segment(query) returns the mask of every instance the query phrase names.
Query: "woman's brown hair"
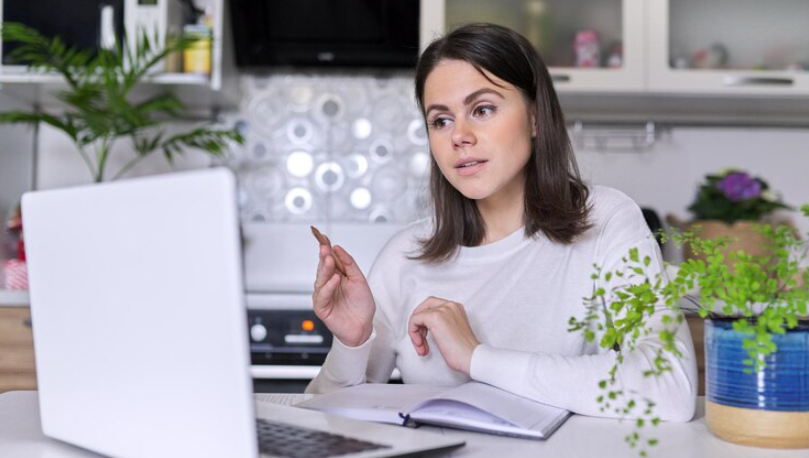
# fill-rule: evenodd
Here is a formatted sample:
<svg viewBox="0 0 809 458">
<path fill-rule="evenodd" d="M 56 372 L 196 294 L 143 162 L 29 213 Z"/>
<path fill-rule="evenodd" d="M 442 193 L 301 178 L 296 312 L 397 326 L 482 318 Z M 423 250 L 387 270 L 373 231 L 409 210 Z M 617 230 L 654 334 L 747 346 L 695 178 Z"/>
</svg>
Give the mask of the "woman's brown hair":
<svg viewBox="0 0 809 458">
<path fill-rule="evenodd" d="M 563 114 L 546 65 L 527 39 L 508 28 L 491 24 L 469 24 L 455 30 L 431 43 L 421 56 L 417 65 L 415 80 L 415 90 L 418 103 L 424 114 L 424 92 L 426 79 L 442 60 L 461 60 L 469 63 L 485 76 L 484 70 L 516 87 L 535 112 L 537 136 L 533 139 L 531 157 L 525 169 L 525 232 L 529 238 L 541 233 L 554 242 L 568 244 L 592 226 L 589 221 L 588 188 L 581 178 L 569 138 Z M 444 176 L 431 155 L 431 171 L 430 184 L 435 222 L 432 235 L 421 241 L 421 252 L 413 258 L 430 262 L 443 262 L 452 257 L 460 246 L 477 246 L 483 241 L 485 230 L 482 218 L 474 201 L 467 198 L 454 188 Z"/>
</svg>

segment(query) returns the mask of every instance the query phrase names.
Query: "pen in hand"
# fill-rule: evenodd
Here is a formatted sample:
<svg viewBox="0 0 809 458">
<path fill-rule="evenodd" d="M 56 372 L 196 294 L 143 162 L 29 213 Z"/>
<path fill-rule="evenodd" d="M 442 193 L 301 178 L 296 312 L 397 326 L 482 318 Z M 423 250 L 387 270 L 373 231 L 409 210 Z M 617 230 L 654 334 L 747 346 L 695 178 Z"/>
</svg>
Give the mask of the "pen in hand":
<svg viewBox="0 0 809 458">
<path fill-rule="evenodd" d="M 321 245 L 325 245 L 329 247 L 331 255 L 335 262 L 335 266 L 338 271 L 344 276 L 348 276 L 346 272 L 345 268 L 341 261 L 336 255 L 333 250 L 330 242 L 327 236 L 323 235 L 318 229 L 313 226 L 310 226 L 312 232 L 315 237 Z"/>
</svg>

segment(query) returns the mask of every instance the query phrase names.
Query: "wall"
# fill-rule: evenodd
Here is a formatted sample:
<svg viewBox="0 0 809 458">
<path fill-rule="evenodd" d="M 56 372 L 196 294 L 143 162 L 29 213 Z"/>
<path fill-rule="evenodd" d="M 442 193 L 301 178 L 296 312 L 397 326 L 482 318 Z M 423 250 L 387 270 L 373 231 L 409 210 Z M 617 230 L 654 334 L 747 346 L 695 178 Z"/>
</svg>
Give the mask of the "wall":
<svg viewBox="0 0 809 458">
<path fill-rule="evenodd" d="M 0 129 L 0 220 L 4 225 L 6 216 L 14 206 L 18 203 L 22 193 L 33 187 L 34 167 L 34 133 L 33 129 L 23 125 L 2 125 Z M 0 90 L 0 110 L 4 111 L 18 109 L 26 109 L 23 105 L 9 97 Z"/>
<path fill-rule="evenodd" d="M 611 186 L 621 189 L 641 205 L 655 208 L 662 217 L 671 212 L 681 219 L 688 220 L 687 208 L 695 196 L 698 185 L 706 174 L 730 167 L 743 169 L 763 178 L 776 191 L 780 193 L 785 202 L 796 207 L 809 202 L 809 182 L 804 171 L 809 170 L 809 129 L 737 128 L 675 128 L 662 136 L 650 151 L 645 153 L 632 153 L 600 152 L 591 148 L 578 152 L 583 175 L 592 182 Z M 809 222 L 792 212 L 784 212 L 783 216 L 790 216 L 805 234 L 809 229 Z"/>
</svg>

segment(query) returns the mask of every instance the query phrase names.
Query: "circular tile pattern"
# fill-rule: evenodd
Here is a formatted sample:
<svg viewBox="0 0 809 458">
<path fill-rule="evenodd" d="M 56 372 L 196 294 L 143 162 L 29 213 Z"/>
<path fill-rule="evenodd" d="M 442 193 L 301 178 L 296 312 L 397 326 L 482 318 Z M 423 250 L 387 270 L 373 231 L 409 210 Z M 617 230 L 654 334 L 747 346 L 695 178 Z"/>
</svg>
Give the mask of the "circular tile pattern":
<svg viewBox="0 0 809 458">
<path fill-rule="evenodd" d="M 369 148 L 369 153 L 372 160 L 379 163 L 385 163 L 389 161 L 393 158 L 394 150 L 393 146 L 390 141 L 383 139 L 378 139 L 372 143 Z"/>
<path fill-rule="evenodd" d="M 407 190 L 407 183 L 406 178 L 400 169 L 392 165 L 379 170 L 373 175 L 372 182 L 372 187 L 373 195 L 382 200 L 394 200 L 403 196 Z"/>
<path fill-rule="evenodd" d="M 297 187 L 289 190 L 286 195 L 284 201 L 286 209 L 293 214 L 300 215 L 306 213 L 312 206 L 312 196 L 310 192 L 303 188 Z"/>
<path fill-rule="evenodd" d="M 429 172 L 431 164 L 430 161 L 430 155 L 423 151 L 416 151 L 411 157 L 409 161 L 408 167 L 411 174 L 416 177 L 422 177 L 426 176 Z"/>
<path fill-rule="evenodd" d="M 361 154 L 355 153 L 344 160 L 344 169 L 348 178 L 358 178 L 363 176 L 368 171 L 369 167 L 368 159 Z"/>
<path fill-rule="evenodd" d="M 427 136 L 423 120 L 420 118 L 411 121 L 408 125 L 407 132 L 408 138 L 413 144 L 418 145 L 426 145 L 428 142 Z"/>
<path fill-rule="evenodd" d="M 287 139 L 291 142 L 297 144 L 305 144 L 311 141 L 314 134 L 314 126 L 308 120 L 302 119 L 294 119 L 287 124 L 286 129 Z"/>
<path fill-rule="evenodd" d="M 351 192 L 350 199 L 351 204 L 354 208 L 362 210 L 368 208 L 372 201 L 372 197 L 370 191 L 366 188 L 356 188 Z"/>
<path fill-rule="evenodd" d="M 314 167 L 314 161 L 311 155 L 305 151 L 299 150 L 291 153 L 287 158 L 286 165 L 288 173 L 296 177 L 306 177 L 311 173 Z"/>
<path fill-rule="evenodd" d="M 327 162 L 319 165 L 315 173 L 315 184 L 322 190 L 328 192 L 334 192 L 341 188 L 344 182 L 345 178 L 343 170 L 341 166 L 334 162 Z"/>
<path fill-rule="evenodd" d="M 373 126 L 369 120 L 365 118 L 358 118 L 352 125 L 352 134 L 355 138 L 360 139 L 366 139 L 371 136 L 373 130 Z"/>
</svg>

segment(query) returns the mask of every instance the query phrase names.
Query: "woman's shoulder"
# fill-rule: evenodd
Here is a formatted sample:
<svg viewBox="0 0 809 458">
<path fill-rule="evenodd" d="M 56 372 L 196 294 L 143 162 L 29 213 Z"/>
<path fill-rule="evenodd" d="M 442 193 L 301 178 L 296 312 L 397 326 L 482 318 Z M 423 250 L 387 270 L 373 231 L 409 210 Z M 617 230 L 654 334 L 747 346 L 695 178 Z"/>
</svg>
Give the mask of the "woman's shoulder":
<svg viewBox="0 0 809 458">
<path fill-rule="evenodd" d="M 389 239 L 380 252 L 375 263 L 375 267 L 382 264 L 388 265 L 392 263 L 399 264 L 408 261 L 410 256 L 418 253 L 421 247 L 419 241 L 427 238 L 431 233 L 433 225 L 431 218 L 425 218 L 409 223 L 397 232 Z"/>
<path fill-rule="evenodd" d="M 642 218 L 642 211 L 635 201 L 620 190 L 606 186 L 596 185 L 590 186 L 590 193 L 591 217 L 596 226 L 605 224 L 617 218 L 622 219 L 626 218 L 637 219 L 638 217 Z"/>
</svg>

